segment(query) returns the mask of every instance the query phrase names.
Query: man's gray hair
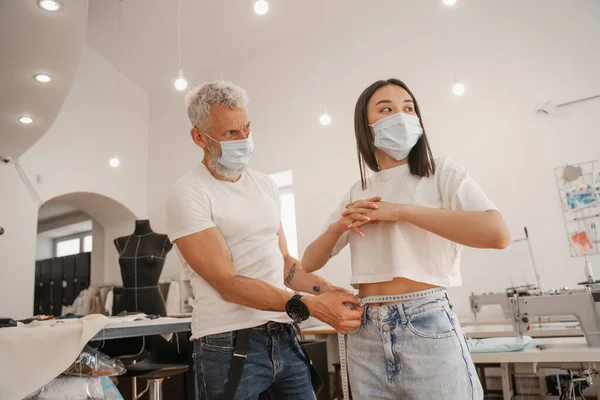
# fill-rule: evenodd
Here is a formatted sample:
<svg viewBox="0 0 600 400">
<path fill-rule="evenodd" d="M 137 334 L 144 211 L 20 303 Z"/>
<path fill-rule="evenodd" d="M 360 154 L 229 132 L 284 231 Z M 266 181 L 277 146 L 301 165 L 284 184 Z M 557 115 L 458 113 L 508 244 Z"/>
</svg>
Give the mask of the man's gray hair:
<svg viewBox="0 0 600 400">
<path fill-rule="evenodd" d="M 187 109 L 187 113 L 192 125 L 206 133 L 210 125 L 210 107 L 216 105 L 236 109 L 246 109 L 248 102 L 248 98 L 244 89 L 229 82 L 223 81 L 206 82 L 198 86 L 189 91 L 185 97 L 185 102 Z"/>
</svg>

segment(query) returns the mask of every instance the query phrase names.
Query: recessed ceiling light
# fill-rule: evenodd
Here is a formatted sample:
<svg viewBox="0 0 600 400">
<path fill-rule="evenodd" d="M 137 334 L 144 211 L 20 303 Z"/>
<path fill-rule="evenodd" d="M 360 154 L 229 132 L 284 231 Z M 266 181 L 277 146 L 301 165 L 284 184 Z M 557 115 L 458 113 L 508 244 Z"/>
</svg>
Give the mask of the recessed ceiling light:
<svg viewBox="0 0 600 400">
<path fill-rule="evenodd" d="M 56 11 L 60 10 L 61 6 L 61 5 L 58 1 L 52 0 L 39 0 L 38 2 L 39 6 L 45 10 L 50 11 Z"/>
<path fill-rule="evenodd" d="M 265 0 L 256 0 L 254 4 L 254 8 L 255 12 L 259 15 L 264 15 L 268 12 L 269 6 L 268 2 Z"/>
<path fill-rule="evenodd" d="M 43 74 L 37 74 L 39 75 L 35 75 L 35 79 L 39 82 L 43 83 L 47 83 L 51 81 L 52 81 L 52 79 L 49 75 Z"/>
<path fill-rule="evenodd" d="M 31 124 L 33 121 L 33 119 L 27 116 L 23 116 L 19 118 L 19 121 L 24 124 Z"/>
<path fill-rule="evenodd" d="M 446 4 L 448 6 L 452 6 L 456 4 L 457 0 L 443 0 L 444 4 Z"/>
</svg>

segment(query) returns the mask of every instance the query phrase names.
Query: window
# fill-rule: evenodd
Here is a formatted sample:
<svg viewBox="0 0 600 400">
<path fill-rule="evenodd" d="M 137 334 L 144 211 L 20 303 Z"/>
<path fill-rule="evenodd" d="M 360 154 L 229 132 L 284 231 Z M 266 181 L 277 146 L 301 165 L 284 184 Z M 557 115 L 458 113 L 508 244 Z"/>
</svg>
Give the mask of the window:
<svg viewBox="0 0 600 400">
<path fill-rule="evenodd" d="M 84 237 L 83 246 L 83 252 L 91 252 L 92 250 L 92 235 L 88 235 Z"/>
<path fill-rule="evenodd" d="M 56 245 L 56 257 L 62 257 L 70 255 L 77 254 L 80 252 L 80 246 L 81 238 L 75 238 L 73 239 L 69 239 L 57 242 Z"/>
<path fill-rule="evenodd" d="M 287 170 L 271 175 L 271 177 L 279 187 L 281 203 L 281 220 L 284 233 L 286 237 L 288 249 L 290 253 L 293 257 L 298 258 L 298 251 L 297 234 L 295 210 L 295 199 L 293 189 L 292 170 Z"/>
<path fill-rule="evenodd" d="M 55 257 L 62 257 L 77 254 L 84 252 L 91 252 L 93 247 L 93 238 L 90 232 L 85 232 L 79 234 L 58 238 L 54 240 Z"/>
</svg>

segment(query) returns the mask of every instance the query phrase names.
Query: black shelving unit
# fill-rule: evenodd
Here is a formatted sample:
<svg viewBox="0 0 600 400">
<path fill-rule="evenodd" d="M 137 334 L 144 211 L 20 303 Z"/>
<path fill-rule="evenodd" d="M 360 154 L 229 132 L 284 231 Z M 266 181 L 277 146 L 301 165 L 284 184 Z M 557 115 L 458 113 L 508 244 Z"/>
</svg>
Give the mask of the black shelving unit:
<svg viewBox="0 0 600 400">
<path fill-rule="evenodd" d="M 71 305 L 82 290 L 89 288 L 90 276 L 91 253 L 87 252 L 74 255 L 43 260 L 36 261 L 35 268 L 34 306 L 33 315 L 37 315 L 41 314 L 48 315 L 60 316 L 63 305 Z"/>
</svg>

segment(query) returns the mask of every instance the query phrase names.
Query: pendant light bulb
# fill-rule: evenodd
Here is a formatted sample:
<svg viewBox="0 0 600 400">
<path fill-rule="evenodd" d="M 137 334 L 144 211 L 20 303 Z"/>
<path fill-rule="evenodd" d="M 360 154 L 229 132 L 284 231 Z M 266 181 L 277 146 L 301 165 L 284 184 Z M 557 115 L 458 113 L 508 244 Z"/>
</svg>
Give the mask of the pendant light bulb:
<svg viewBox="0 0 600 400">
<path fill-rule="evenodd" d="M 466 91 L 466 89 L 463 83 L 457 82 L 453 85 L 452 90 L 453 94 L 456 96 L 463 96 Z"/>
<path fill-rule="evenodd" d="M 329 114 L 325 113 L 324 113 L 320 116 L 319 120 L 322 126 L 328 126 L 331 122 L 331 117 Z"/>
<path fill-rule="evenodd" d="M 181 91 L 185 90 L 187 87 L 187 82 L 184 78 L 181 70 L 178 79 L 175 80 L 174 85 L 176 89 L 176 90 Z"/>
<path fill-rule="evenodd" d="M 109 161 L 109 165 L 113 168 L 117 168 L 120 164 L 120 159 L 118 158 L 116 153 L 114 153 L 112 158 Z"/>
<path fill-rule="evenodd" d="M 268 2 L 265 0 L 256 0 L 254 4 L 254 9 L 257 15 L 264 15 L 268 12 L 269 6 Z"/>
</svg>

